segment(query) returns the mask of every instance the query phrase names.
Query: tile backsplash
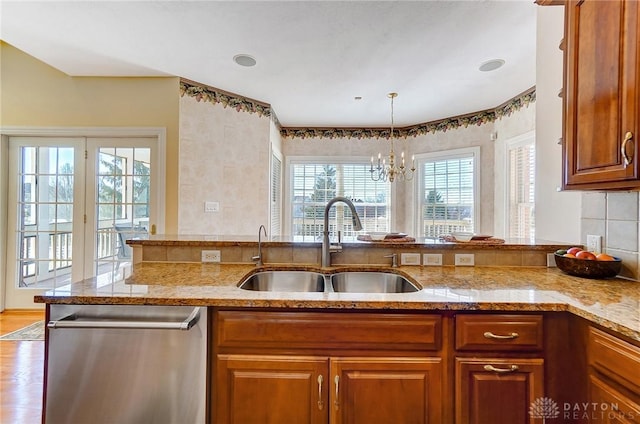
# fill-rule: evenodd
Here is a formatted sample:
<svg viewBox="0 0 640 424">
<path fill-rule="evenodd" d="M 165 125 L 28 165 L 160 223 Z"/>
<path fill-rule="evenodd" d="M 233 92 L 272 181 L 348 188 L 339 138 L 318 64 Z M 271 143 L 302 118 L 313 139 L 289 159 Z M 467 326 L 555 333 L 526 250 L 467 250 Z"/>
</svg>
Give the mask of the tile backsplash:
<svg viewBox="0 0 640 424">
<path fill-rule="evenodd" d="M 640 280 L 639 254 L 640 197 L 637 192 L 584 192 L 582 196 L 581 227 L 581 243 L 586 245 L 587 235 L 601 235 L 603 239 L 603 251 L 614 256 L 621 258 L 623 262 L 622 276 L 635 280 Z"/>
</svg>

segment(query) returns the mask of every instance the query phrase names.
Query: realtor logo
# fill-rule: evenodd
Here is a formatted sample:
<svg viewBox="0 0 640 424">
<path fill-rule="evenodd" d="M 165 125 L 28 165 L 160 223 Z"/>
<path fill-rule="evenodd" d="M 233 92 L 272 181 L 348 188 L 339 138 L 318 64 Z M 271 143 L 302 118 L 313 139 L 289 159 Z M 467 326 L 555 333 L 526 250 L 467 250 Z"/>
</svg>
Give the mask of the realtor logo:
<svg viewBox="0 0 640 424">
<path fill-rule="evenodd" d="M 557 404 L 553 399 L 545 397 L 541 397 L 532 402 L 529 409 L 529 415 L 533 418 L 542 418 L 544 424 L 547 418 L 557 418 L 560 414 L 560 410 Z"/>
</svg>

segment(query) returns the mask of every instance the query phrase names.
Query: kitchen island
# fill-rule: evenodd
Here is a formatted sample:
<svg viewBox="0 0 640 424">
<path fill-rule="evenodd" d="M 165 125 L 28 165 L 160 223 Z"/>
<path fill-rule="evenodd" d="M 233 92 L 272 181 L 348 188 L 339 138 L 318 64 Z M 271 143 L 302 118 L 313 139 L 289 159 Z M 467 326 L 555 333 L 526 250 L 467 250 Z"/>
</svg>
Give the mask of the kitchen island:
<svg viewBox="0 0 640 424">
<path fill-rule="evenodd" d="M 273 422 L 326 423 L 392 422 L 447 423 L 489 422 L 496 423 L 529 423 L 529 405 L 544 397 L 564 406 L 590 402 L 616 404 L 626 419 L 639 411 L 640 387 L 635 376 L 640 374 L 640 283 L 619 278 L 592 280 L 569 276 L 554 268 L 522 265 L 531 260 L 538 262 L 557 246 L 500 246 L 496 248 L 436 245 L 446 255 L 449 250 L 473 251 L 477 258 L 500 263 L 518 261 L 519 266 L 386 266 L 374 262 L 390 253 L 435 251 L 422 244 L 398 247 L 379 244 L 346 246 L 353 253 L 343 262 L 373 262 L 365 264 L 342 263 L 320 268 L 317 245 L 302 253 L 296 244 L 271 243 L 266 253 L 267 265 L 259 267 L 242 259 L 255 253 L 256 242 L 217 241 L 215 247 L 223 249 L 223 257 L 237 259 L 236 263 L 199 263 L 194 260 L 203 248 L 212 248 L 205 240 L 163 241 L 139 242 L 133 273 L 124 280 L 109 281 L 99 277 L 55 288 L 34 299 L 47 304 L 47 310 L 60 305 L 112 305 L 150 308 L 173 306 L 204 307 L 207 330 L 207 423 Z M 412 293 L 285 292 L 244 290 L 238 284 L 258 271 L 310 271 L 328 275 L 346 271 L 398 273 L 420 288 Z M 573 411 L 567 422 L 590 422 Z M 508 405 L 497 409 L 491 405 Z"/>
</svg>

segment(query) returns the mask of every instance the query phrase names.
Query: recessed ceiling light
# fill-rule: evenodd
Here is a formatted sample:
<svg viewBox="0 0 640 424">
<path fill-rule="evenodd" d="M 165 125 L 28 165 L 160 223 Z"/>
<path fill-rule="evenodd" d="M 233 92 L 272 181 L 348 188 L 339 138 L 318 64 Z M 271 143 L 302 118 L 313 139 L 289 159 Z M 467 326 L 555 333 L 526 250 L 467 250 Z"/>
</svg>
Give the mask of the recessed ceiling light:
<svg viewBox="0 0 640 424">
<path fill-rule="evenodd" d="M 482 63 L 479 67 L 479 70 L 485 72 L 492 71 L 497 69 L 501 67 L 505 64 L 505 61 L 501 59 L 493 59 Z"/>
<path fill-rule="evenodd" d="M 247 67 L 251 67 L 256 65 L 256 60 L 252 56 L 245 54 L 239 54 L 233 57 L 234 62 L 241 66 Z"/>
</svg>

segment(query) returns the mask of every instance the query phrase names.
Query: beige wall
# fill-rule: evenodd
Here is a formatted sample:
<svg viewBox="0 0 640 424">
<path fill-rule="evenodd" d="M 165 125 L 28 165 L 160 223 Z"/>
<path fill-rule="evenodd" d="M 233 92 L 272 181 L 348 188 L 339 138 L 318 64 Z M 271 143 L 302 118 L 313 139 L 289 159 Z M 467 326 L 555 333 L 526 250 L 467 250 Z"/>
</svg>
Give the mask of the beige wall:
<svg viewBox="0 0 640 424">
<path fill-rule="evenodd" d="M 179 234 L 220 235 L 256 235 L 260 224 L 269 225 L 270 118 L 255 114 L 237 111 L 233 108 L 207 102 L 199 102 L 192 97 L 185 96 L 180 99 L 180 141 Z M 219 212 L 204 212 L 204 201 L 219 202 Z"/>
<path fill-rule="evenodd" d="M 121 78 L 71 77 L 28 55 L 8 44 L 0 42 L 1 67 L 0 72 L 0 127 L 28 126 L 32 127 L 166 127 L 166 190 L 165 233 L 175 233 L 177 229 L 178 201 L 178 125 L 179 103 L 179 79 L 174 77 L 160 78 Z"/>
</svg>

